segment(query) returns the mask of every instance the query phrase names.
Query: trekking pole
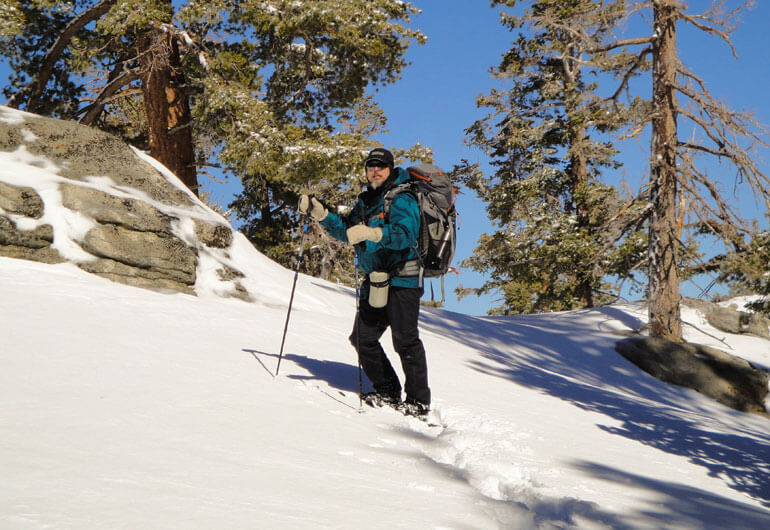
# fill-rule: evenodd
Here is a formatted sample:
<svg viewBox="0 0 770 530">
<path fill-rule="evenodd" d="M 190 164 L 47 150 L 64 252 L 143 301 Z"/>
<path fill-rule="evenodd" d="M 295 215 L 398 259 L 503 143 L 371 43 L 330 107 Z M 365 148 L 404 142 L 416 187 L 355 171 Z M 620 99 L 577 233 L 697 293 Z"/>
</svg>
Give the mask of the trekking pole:
<svg viewBox="0 0 770 530">
<path fill-rule="evenodd" d="M 359 285 L 358 262 L 358 258 L 354 248 L 354 261 L 356 292 L 356 319 L 355 323 L 356 337 L 356 350 L 358 361 L 359 400 L 359 407 L 363 408 L 362 371 L 360 351 L 360 298 Z"/>
<path fill-rule="evenodd" d="M 300 247 L 290 298 L 280 349 L 276 372 L 275 376 L 277 377 L 278 375 L 282 358 L 287 331 L 296 287 L 300 267 L 302 262 L 304 251 L 304 243 L 308 226 L 309 209 L 305 212 L 303 220 L 304 225 L 300 243 Z"/>
</svg>

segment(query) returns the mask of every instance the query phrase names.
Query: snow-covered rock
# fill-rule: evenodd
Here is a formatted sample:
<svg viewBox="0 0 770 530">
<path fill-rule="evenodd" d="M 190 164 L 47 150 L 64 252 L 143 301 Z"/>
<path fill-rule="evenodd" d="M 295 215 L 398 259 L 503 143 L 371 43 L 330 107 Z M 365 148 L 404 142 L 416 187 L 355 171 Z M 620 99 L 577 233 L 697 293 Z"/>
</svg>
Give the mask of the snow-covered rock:
<svg viewBox="0 0 770 530">
<path fill-rule="evenodd" d="M 0 255 L 49 263 L 71 262 L 84 270 L 112 280 L 131 285 L 177 292 L 196 293 L 202 264 L 216 276 L 217 292 L 223 295 L 252 299 L 247 289 L 239 282 L 244 274 L 228 261 L 227 252 L 235 237 L 227 221 L 204 205 L 165 168 L 146 155 L 133 149 L 112 135 L 71 122 L 42 117 L 0 106 Z"/>
</svg>

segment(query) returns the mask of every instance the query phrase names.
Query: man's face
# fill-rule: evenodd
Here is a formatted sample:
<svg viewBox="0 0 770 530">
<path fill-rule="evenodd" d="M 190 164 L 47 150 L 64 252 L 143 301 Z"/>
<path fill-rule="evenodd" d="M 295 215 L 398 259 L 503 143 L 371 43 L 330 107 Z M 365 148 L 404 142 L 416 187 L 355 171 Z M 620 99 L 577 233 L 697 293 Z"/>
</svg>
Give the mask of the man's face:
<svg viewBox="0 0 770 530">
<path fill-rule="evenodd" d="M 382 162 L 376 161 L 369 161 L 366 166 L 366 172 L 368 180 L 373 188 L 377 188 L 383 184 L 387 180 L 390 175 L 390 168 Z"/>
</svg>

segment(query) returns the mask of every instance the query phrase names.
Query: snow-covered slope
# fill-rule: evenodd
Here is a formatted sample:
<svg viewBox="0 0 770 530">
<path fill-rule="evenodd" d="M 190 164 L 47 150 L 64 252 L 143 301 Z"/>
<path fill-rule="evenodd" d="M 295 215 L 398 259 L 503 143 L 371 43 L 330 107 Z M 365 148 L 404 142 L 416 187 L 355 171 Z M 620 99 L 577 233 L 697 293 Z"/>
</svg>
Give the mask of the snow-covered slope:
<svg viewBox="0 0 770 530">
<path fill-rule="evenodd" d="M 770 526 L 769 420 L 729 410 L 691 391 L 662 384 L 640 372 L 612 351 L 617 332 L 638 326 L 644 317 L 640 308 L 626 307 L 517 318 L 479 318 L 426 309 L 421 325 L 429 359 L 436 419 L 447 427 L 439 429 L 385 410 L 359 411 L 357 366 L 347 337 L 355 309 L 351 291 L 301 275 L 280 374 L 273 378 L 287 305 L 161 294 L 108 282 L 68 265 L 52 266 L 3 258 L 0 262 L 0 403 L 0 526 L 6 528 L 525 528 L 530 527 L 761 528 Z M 293 273 L 264 265 L 253 255 L 252 280 L 263 282 L 266 300 L 287 300 Z M 769 364 L 766 340 L 727 336 L 727 341 Z"/>
<path fill-rule="evenodd" d="M 205 261 L 199 264 L 197 296 L 162 294 L 109 282 L 70 265 L 48 265 L 0 257 L 0 529 L 425 528 L 770 528 L 770 419 L 732 411 L 690 390 L 668 386 L 641 372 L 614 352 L 614 341 L 645 323 L 645 310 L 634 305 L 516 318 L 475 317 L 425 308 L 421 321 L 434 400 L 435 428 L 388 410 L 359 410 L 357 362 L 348 338 L 356 308 L 352 290 L 300 275 L 280 375 L 274 377 L 293 275 L 257 252 L 239 236 L 227 255 L 245 274 L 249 292 L 258 293 L 255 304 L 220 298 Z M 690 340 L 724 348 L 770 368 L 770 344 L 763 339 L 721 335 L 694 313 L 684 312 Z"/>
</svg>

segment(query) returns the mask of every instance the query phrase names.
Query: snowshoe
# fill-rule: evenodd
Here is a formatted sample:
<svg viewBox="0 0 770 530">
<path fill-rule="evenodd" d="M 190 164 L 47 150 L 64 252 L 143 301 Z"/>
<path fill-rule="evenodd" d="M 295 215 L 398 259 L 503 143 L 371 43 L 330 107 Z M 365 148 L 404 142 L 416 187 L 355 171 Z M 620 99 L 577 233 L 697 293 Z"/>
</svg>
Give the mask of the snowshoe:
<svg viewBox="0 0 770 530">
<path fill-rule="evenodd" d="M 368 392 L 370 393 L 365 393 L 361 396 L 364 403 L 371 407 L 376 408 L 387 406 L 397 408 L 401 403 L 400 396 L 393 395 L 376 392 Z"/>
</svg>

